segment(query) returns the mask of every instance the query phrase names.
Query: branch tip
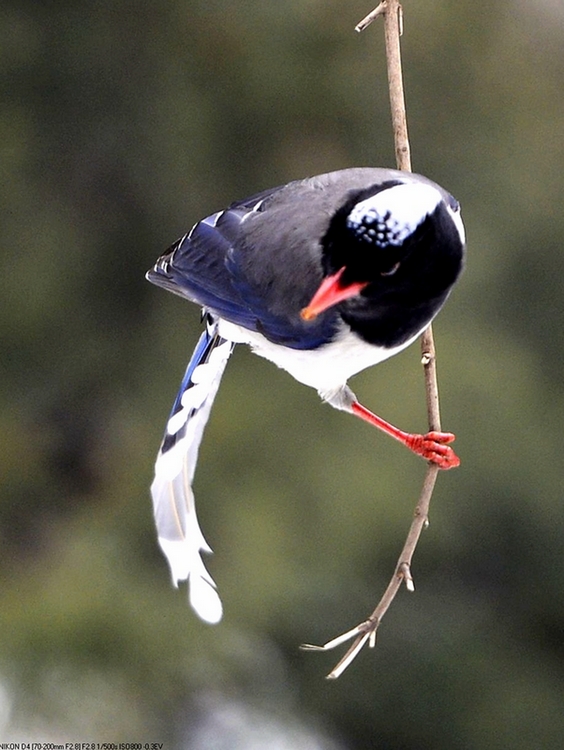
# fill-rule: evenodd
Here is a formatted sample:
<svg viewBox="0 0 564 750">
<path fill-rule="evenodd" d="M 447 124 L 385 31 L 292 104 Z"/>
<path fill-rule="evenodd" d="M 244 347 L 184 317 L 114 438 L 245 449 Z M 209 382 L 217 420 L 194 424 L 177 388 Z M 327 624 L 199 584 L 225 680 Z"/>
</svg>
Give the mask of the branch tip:
<svg viewBox="0 0 564 750">
<path fill-rule="evenodd" d="M 301 650 L 312 651 L 326 651 L 331 650 L 351 639 L 357 636 L 364 637 L 365 634 L 370 632 L 370 621 L 368 620 L 360 624 L 348 631 L 332 639 L 321 646 L 312 644 L 302 644 L 300 647 Z"/>
<path fill-rule="evenodd" d="M 363 635 L 358 637 L 348 651 L 331 672 L 327 675 L 327 679 L 336 679 L 343 673 L 356 657 L 363 647 L 366 642 L 371 636 L 371 632 L 367 632 Z"/>
</svg>

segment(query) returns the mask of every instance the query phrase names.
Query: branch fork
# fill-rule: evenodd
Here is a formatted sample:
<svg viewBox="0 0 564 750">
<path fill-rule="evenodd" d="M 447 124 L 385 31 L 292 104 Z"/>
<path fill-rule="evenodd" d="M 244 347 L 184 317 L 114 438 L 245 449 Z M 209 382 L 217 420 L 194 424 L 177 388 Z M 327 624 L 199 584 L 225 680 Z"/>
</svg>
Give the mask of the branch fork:
<svg viewBox="0 0 564 750">
<path fill-rule="evenodd" d="M 410 562 L 404 561 L 398 564 L 386 591 L 374 611 L 369 618 L 350 630 L 334 638 L 321 646 L 306 644 L 301 645 L 302 650 L 313 651 L 329 651 L 353 639 L 355 639 L 345 654 L 331 672 L 327 675 L 327 679 L 337 679 L 353 661 L 367 642 L 371 649 L 376 645 L 377 632 L 384 615 L 395 597 L 403 581 L 409 592 L 415 591 Z"/>
<path fill-rule="evenodd" d="M 377 7 L 363 18 L 355 27 L 355 31 L 360 33 L 366 29 L 378 16 L 387 14 L 387 0 L 382 0 Z M 403 9 L 400 3 L 396 3 L 397 7 L 399 27 L 399 31 L 400 37 L 403 33 Z"/>
<path fill-rule="evenodd" d="M 375 645 L 378 627 L 391 604 L 395 598 L 403 582 L 407 590 L 412 593 L 416 590 L 411 570 L 411 562 L 422 531 L 429 526 L 428 517 L 429 507 L 437 475 L 440 469 L 434 464 L 429 464 L 419 499 L 415 509 L 413 519 L 406 539 L 393 575 L 382 597 L 369 618 L 352 629 L 320 646 L 305 644 L 300 648 L 310 651 L 329 651 L 354 638 L 350 647 L 331 672 L 327 675 L 327 679 L 337 679 L 352 662 L 367 642 L 372 649 Z"/>
</svg>

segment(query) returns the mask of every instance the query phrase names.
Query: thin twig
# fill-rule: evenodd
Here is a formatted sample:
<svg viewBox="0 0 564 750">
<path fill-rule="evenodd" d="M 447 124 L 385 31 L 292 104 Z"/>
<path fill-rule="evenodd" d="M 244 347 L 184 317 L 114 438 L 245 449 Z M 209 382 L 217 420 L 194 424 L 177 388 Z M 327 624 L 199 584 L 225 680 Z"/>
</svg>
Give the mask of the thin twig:
<svg viewBox="0 0 564 750">
<path fill-rule="evenodd" d="M 435 466 L 429 466 L 427 470 L 419 499 L 415 509 L 413 519 L 405 542 L 401 552 L 393 575 L 381 599 L 368 619 L 346 633 L 333 639 L 322 646 L 314 646 L 307 644 L 301 647 L 307 650 L 328 651 L 354 638 L 353 642 L 345 654 L 331 672 L 327 675 L 327 679 L 336 679 L 341 675 L 368 641 L 370 645 L 374 647 L 376 631 L 404 581 L 408 590 L 413 591 L 414 587 L 411 571 L 411 562 L 422 531 L 426 526 L 429 506 L 439 469 Z"/>
<path fill-rule="evenodd" d="M 421 337 L 421 361 L 424 369 L 427 412 L 430 431 L 441 431 L 441 424 L 439 400 L 436 366 L 436 357 L 433 333 L 431 324 L 423 333 Z"/>
<path fill-rule="evenodd" d="M 328 679 L 337 679 L 352 662 L 367 642 L 371 648 L 375 646 L 378 627 L 404 581 L 408 591 L 413 592 L 415 588 L 410 565 L 421 534 L 428 525 L 428 516 L 430 503 L 439 469 L 436 464 L 429 463 L 411 525 L 392 577 L 381 599 L 368 619 L 347 632 L 320 646 L 306 644 L 301 647 L 308 650 L 323 651 L 330 650 L 348 641 L 353 640 L 348 650 L 332 671 L 327 675 Z M 401 62 L 400 41 L 402 30 L 402 10 L 399 0 L 384 0 L 356 26 L 356 31 L 363 31 L 378 15 L 383 15 L 390 102 L 397 168 L 406 171 L 411 171 L 411 163 Z M 430 430 L 437 431 L 441 429 L 434 340 L 430 324 L 421 337 L 422 362 L 424 370 L 426 399 L 429 425 Z"/>
</svg>

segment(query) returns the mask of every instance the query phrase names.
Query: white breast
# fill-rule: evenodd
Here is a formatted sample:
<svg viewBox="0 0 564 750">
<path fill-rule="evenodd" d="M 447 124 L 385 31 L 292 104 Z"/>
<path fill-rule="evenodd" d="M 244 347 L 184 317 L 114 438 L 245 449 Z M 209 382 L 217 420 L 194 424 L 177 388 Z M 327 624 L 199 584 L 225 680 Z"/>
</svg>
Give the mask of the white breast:
<svg viewBox="0 0 564 750">
<path fill-rule="evenodd" d="M 222 319 L 219 323 L 219 331 L 221 336 L 236 343 L 249 344 L 255 353 L 269 360 L 292 375 L 296 380 L 317 390 L 322 398 L 330 400 L 331 395 L 341 390 L 347 382 L 349 378 L 367 368 L 379 363 L 403 350 L 417 338 L 418 333 L 406 342 L 394 348 L 384 348 L 366 343 L 355 334 L 343 323 L 340 332 L 332 342 L 312 350 L 291 349 L 268 341 L 263 335 L 233 324 Z"/>
</svg>

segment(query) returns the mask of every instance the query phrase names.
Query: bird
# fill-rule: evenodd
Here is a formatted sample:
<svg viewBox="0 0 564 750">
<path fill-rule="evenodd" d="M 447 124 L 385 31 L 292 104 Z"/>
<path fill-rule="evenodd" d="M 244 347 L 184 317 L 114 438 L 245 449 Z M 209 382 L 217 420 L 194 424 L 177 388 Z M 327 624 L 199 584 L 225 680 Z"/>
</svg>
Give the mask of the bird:
<svg viewBox="0 0 564 750">
<path fill-rule="evenodd" d="M 236 344 L 247 344 L 256 353 L 286 371 L 298 381 L 317 390 L 322 400 L 375 426 L 443 470 L 460 464 L 451 446 L 454 434 L 434 431 L 423 435 L 404 432 L 362 406 L 346 382 L 354 375 L 402 351 L 422 333 L 442 307 L 464 266 L 466 241 L 459 203 L 450 193 L 423 175 L 386 168 L 355 167 L 297 180 L 258 193 L 198 221 L 189 232 L 176 241 L 145 275 L 151 282 L 201 306 L 205 326 L 176 395 L 156 461 L 151 491 L 159 543 L 168 561 L 174 586 L 187 579 L 191 606 L 203 621 L 214 624 L 222 619 L 223 609 L 216 585 L 205 565 L 201 554 L 211 552 L 197 520 L 192 484 L 201 440 L 226 365 Z"/>
</svg>

